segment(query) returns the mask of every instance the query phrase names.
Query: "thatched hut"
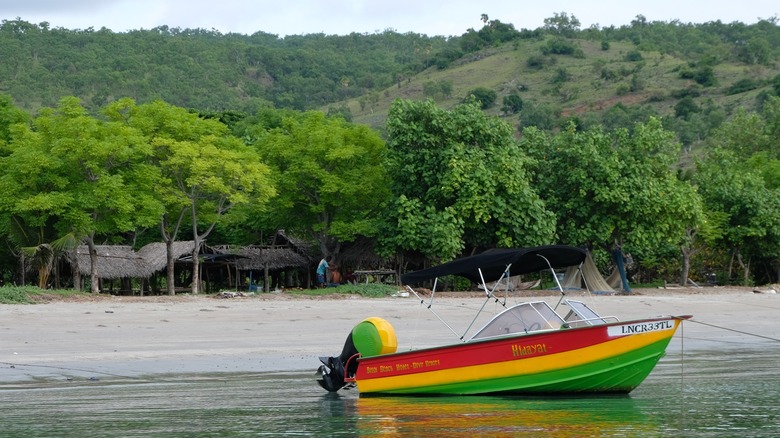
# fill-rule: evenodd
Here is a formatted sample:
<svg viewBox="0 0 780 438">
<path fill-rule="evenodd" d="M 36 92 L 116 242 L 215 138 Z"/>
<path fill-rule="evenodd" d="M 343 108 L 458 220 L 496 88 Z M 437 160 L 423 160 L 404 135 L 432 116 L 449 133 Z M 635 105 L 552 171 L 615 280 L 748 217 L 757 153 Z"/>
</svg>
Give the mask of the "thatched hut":
<svg viewBox="0 0 780 438">
<path fill-rule="evenodd" d="M 283 230 L 279 230 L 270 240 L 269 245 L 254 245 L 245 247 L 215 246 L 202 245 L 200 251 L 202 275 L 199 276 L 216 287 L 240 287 L 242 273 L 251 277 L 253 273 L 258 273 L 257 277 L 263 277 L 266 291 L 270 289 L 272 282 L 275 287 L 283 273 L 288 284 L 293 276 L 300 277 L 300 273 L 307 275 L 299 283 L 310 284 L 308 269 L 312 262 L 310 245 L 304 241 L 287 235 Z M 167 269 L 167 250 L 164 242 L 154 242 L 146 245 L 136 252 L 129 246 L 116 246 L 102 245 L 96 246 L 97 264 L 96 269 L 99 280 L 122 280 L 120 291 L 130 291 L 132 287 L 130 279 L 139 279 L 146 280 Z M 178 241 L 173 243 L 173 259 L 179 274 L 185 274 L 191 263 L 195 241 Z M 87 246 L 81 245 L 71 255 L 70 260 L 75 274 L 88 277 L 90 272 L 91 263 Z M 187 284 L 186 278 L 179 278 L 178 283 Z M 144 287 L 142 281 L 141 294 Z"/>
<path fill-rule="evenodd" d="M 142 247 L 137 253 L 146 263 L 153 272 L 158 272 L 167 269 L 167 251 L 165 242 L 153 242 Z M 173 258 L 175 262 L 183 257 L 191 255 L 195 245 L 195 241 L 175 241 L 172 246 Z"/>
<path fill-rule="evenodd" d="M 96 245 L 96 266 L 99 277 L 103 279 L 136 278 L 143 278 L 148 277 L 151 273 L 143 259 L 140 255 L 134 252 L 130 246 Z M 75 250 L 75 259 L 78 270 L 81 275 L 90 276 L 91 262 L 88 246 L 82 245 Z"/>
<path fill-rule="evenodd" d="M 123 280 L 122 289 L 129 288 L 129 279 L 136 278 L 148 278 L 152 273 L 143 258 L 132 250 L 131 246 L 96 245 L 96 271 L 100 280 Z M 82 244 L 72 253 L 70 258 L 73 271 L 77 278 L 89 277 L 91 273 L 91 260 L 88 246 Z"/>
<path fill-rule="evenodd" d="M 267 293 L 273 287 L 279 286 L 281 281 L 280 277 L 285 274 L 285 286 L 291 286 L 293 282 L 293 277 L 304 272 L 306 276 L 305 284 L 310 285 L 310 279 L 308 273 L 308 267 L 312 262 L 310 245 L 301 239 L 286 235 L 285 230 L 279 230 L 270 240 L 269 245 L 253 245 L 241 247 L 233 247 L 225 245 L 212 247 L 217 251 L 227 254 L 234 254 L 241 257 L 236 260 L 236 269 L 249 277 L 249 288 L 254 289 L 254 273 L 261 274 L 263 279 L 263 288 Z M 299 283 L 303 283 L 303 279 L 299 279 Z"/>
<path fill-rule="evenodd" d="M 113 280 L 119 279 L 123 282 L 120 288 L 120 292 L 129 292 L 132 288 L 130 279 L 136 279 L 147 280 L 158 273 L 165 271 L 167 267 L 167 250 L 164 242 L 154 242 L 146 245 L 136 252 L 129 246 L 122 246 L 100 245 L 96 246 L 97 256 L 97 265 L 96 269 L 99 280 L 110 280 L 113 290 Z M 175 264 L 181 267 L 180 271 L 184 272 L 189 267 L 194 246 L 194 241 L 178 241 L 173 243 L 173 259 Z M 81 245 L 70 258 L 75 273 L 88 277 L 90 273 L 91 263 L 87 246 Z M 142 280 L 141 295 L 144 289 Z M 211 251 L 204 246 L 204 251 Z"/>
</svg>

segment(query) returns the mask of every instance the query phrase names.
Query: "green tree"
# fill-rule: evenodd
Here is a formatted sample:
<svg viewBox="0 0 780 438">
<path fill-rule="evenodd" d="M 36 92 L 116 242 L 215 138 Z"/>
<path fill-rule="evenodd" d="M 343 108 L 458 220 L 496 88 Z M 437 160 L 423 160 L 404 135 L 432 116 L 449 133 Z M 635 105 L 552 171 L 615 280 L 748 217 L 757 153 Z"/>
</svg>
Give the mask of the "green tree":
<svg viewBox="0 0 780 438">
<path fill-rule="evenodd" d="M 160 102 L 142 106 L 130 123 L 142 127 L 154 152 L 154 160 L 169 184 L 158 187 L 156 194 L 166 204 L 167 212 L 158 216 L 163 237 L 169 248 L 169 263 L 170 259 L 170 242 L 174 241 L 183 218 L 188 214 L 194 241 L 192 293 L 197 294 L 200 290 L 199 265 L 199 252 L 202 244 L 218 223 L 228 220 L 226 216 L 236 207 L 249 204 L 260 206 L 268 202 L 276 193 L 270 175 L 270 170 L 253 148 L 245 145 L 230 133 L 227 126 L 215 120 L 202 119 L 181 108 L 172 107 Z M 173 284 L 171 272 L 169 267 L 168 281 L 169 295 Z"/>
<path fill-rule="evenodd" d="M 553 17 L 544 18 L 544 29 L 551 33 L 567 37 L 573 37 L 579 29 L 581 25 L 580 21 L 576 17 L 565 12 L 554 13 Z"/>
<path fill-rule="evenodd" d="M 766 39 L 762 37 L 753 37 L 741 46 L 737 52 L 738 59 L 747 64 L 757 64 L 768 65 L 772 59 L 772 50 L 770 45 Z"/>
<path fill-rule="evenodd" d="M 506 114 L 515 114 L 522 110 L 523 106 L 523 101 L 521 97 L 516 94 L 510 94 L 503 97 L 502 111 Z"/>
<path fill-rule="evenodd" d="M 152 195 L 152 187 L 156 184 L 158 172 L 144 161 L 152 152 L 137 131 L 118 123 L 101 121 L 89 116 L 76 97 L 63 98 L 57 109 L 44 109 L 35 120 L 32 128 L 22 126 L 10 142 L 11 154 L 7 157 L 2 182 L 4 198 L 1 209 L 20 218 L 32 227 L 42 227 L 52 223 L 60 237 L 71 233 L 88 245 L 91 263 L 91 289 L 94 294 L 99 292 L 95 245 L 96 239 L 109 240 L 124 232 L 131 232 L 140 226 L 148 226 L 156 222 L 162 213 L 162 206 Z"/>
<path fill-rule="evenodd" d="M 697 218 L 689 207 L 698 201 L 697 194 L 691 185 L 677 178 L 672 166 L 676 163 L 680 147 L 674 138 L 674 134 L 663 129 L 659 120 L 652 117 L 646 124 L 637 124 L 631 132 L 622 128 L 609 133 L 599 129 L 578 132 L 571 126 L 559 134 L 550 135 L 533 128 L 524 130 L 523 145 L 536 160 L 534 170 L 535 182 L 547 204 L 556 206 L 558 236 L 563 242 L 611 250 L 624 249 L 635 255 L 650 254 L 662 246 L 679 244 L 684 240 L 686 228 L 696 224 Z M 625 276 L 622 284 L 626 291 L 631 291 Z M 619 262 L 623 254 L 617 254 Z"/>
<path fill-rule="evenodd" d="M 780 74 L 777 74 L 771 81 L 772 90 L 774 91 L 775 96 L 780 96 Z"/>
<path fill-rule="evenodd" d="M 4 94 L 0 94 L 0 156 L 4 154 L 3 147 L 11 138 L 11 128 L 15 125 L 21 123 L 28 123 L 30 118 L 25 112 L 15 106 L 10 96 Z"/>
<path fill-rule="evenodd" d="M 715 242 L 731 254 L 728 271 L 730 279 L 732 274 L 732 266 L 735 262 L 742 270 L 740 282 L 744 284 L 752 284 L 752 265 L 768 259 L 774 261 L 776 268 L 780 257 L 780 252 L 777 248 L 780 244 L 780 191 L 771 189 L 759 173 L 747 168 L 745 161 L 732 151 L 722 148 L 717 148 L 710 151 L 706 159 L 702 160 L 697 167 L 696 177 L 699 189 L 707 204 L 713 211 L 718 212 L 726 218 L 726 223 L 722 237 Z"/>
<path fill-rule="evenodd" d="M 550 105 L 538 104 L 529 101 L 524 103 L 519 117 L 520 121 L 518 129 L 522 130 L 528 127 L 535 127 L 538 129 L 547 131 L 552 130 L 558 126 L 561 119 L 561 113 L 560 109 Z"/>
<path fill-rule="evenodd" d="M 497 98 L 497 95 L 496 91 L 489 88 L 483 87 L 478 87 L 468 92 L 464 102 L 474 99 L 479 102 L 482 109 L 487 109 L 494 105 Z"/>
<path fill-rule="evenodd" d="M 388 192 L 385 175 L 380 161 L 385 146 L 378 134 L 366 126 L 349 123 L 340 118 L 328 118 L 323 113 L 314 111 L 301 113 L 281 110 L 267 110 L 256 117 L 253 124 L 247 128 L 255 148 L 272 170 L 279 195 L 265 216 L 267 226 L 277 229 L 282 228 L 309 236 L 318 243 L 323 254 L 339 254 L 341 243 L 352 241 L 361 236 L 373 237 L 377 231 L 376 220 L 383 212 Z"/>
<path fill-rule="evenodd" d="M 725 123 L 709 137 L 707 155 L 697 163 L 696 181 L 704 198 L 711 209 L 724 215 L 726 219 L 725 232 L 715 243 L 733 256 L 729 266 L 729 278 L 735 261 L 742 270 L 741 283 L 751 283 L 754 270 L 750 267 L 763 262 L 773 266 L 776 278 L 780 278 L 780 185 L 778 174 L 780 167 L 780 151 L 776 141 L 780 128 L 780 98 L 772 97 L 766 103 L 763 115 L 740 110 L 729 122 Z"/>
<path fill-rule="evenodd" d="M 216 119 L 205 119 L 187 110 L 158 101 L 138 106 L 131 99 L 123 99 L 106 107 L 104 112 L 109 119 L 135 129 L 143 136 L 143 141 L 151 151 L 146 162 L 160 173 L 159 182 L 154 186 L 153 197 L 165 207 L 156 219 L 167 250 L 167 288 L 170 295 L 175 294 L 173 244 L 184 226 L 189 225 L 195 242 L 193 257 L 193 294 L 200 291 L 198 258 L 201 245 L 217 224 L 227 220 L 226 215 L 236 206 L 247 204 L 262 206 L 275 194 L 270 182 L 269 171 L 252 148 L 246 147 L 230 133 L 228 127 Z"/>
<path fill-rule="evenodd" d="M 553 216 L 529 183 L 528 160 L 514 140 L 511 126 L 497 119 L 484 115 L 475 101 L 448 110 L 438 109 L 432 101 L 418 102 L 398 100 L 392 105 L 387 123 L 388 145 L 386 165 L 391 182 L 394 199 L 393 207 L 386 215 L 387 222 L 379 243 L 386 253 L 417 252 L 435 260 L 449 260 L 466 249 L 517 246 L 550 243 L 554 239 Z"/>
<path fill-rule="evenodd" d="M 700 107 L 696 103 L 691 96 L 686 96 L 679 101 L 674 107 L 675 111 L 675 117 L 682 118 L 687 120 L 691 115 L 697 113 L 701 111 Z"/>
<path fill-rule="evenodd" d="M 453 86 L 452 81 L 446 80 L 440 80 L 436 81 L 426 81 L 423 85 L 423 94 L 427 97 L 434 99 L 440 97 L 449 98 L 451 95 Z"/>
</svg>

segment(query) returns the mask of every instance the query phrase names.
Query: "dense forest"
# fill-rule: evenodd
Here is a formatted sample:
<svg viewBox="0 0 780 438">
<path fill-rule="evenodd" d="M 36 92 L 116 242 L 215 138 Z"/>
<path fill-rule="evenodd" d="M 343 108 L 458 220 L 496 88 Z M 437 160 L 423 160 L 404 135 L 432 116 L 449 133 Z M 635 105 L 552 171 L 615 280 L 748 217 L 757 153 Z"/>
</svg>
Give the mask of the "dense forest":
<svg viewBox="0 0 780 438">
<path fill-rule="evenodd" d="M 632 256 L 635 279 L 679 281 L 716 277 L 720 283 L 777 283 L 780 272 L 780 73 L 780 30 L 775 17 L 752 24 L 648 22 L 641 15 L 626 26 L 582 29 L 576 17 L 560 12 L 532 31 L 483 16 L 484 27 L 451 38 L 387 31 L 375 34 L 277 36 L 261 32 L 245 35 L 163 27 L 117 34 L 106 29 L 69 30 L 7 19 L 0 26 L 0 162 L 0 227 L 5 240 L 2 278 L 5 283 L 17 282 L 19 256 L 74 244 L 123 243 L 137 247 L 146 242 L 181 239 L 247 245 L 282 228 L 308 239 L 323 253 L 337 256 L 353 247 L 368 248 L 389 265 L 404 269 L 490 248 L 559 242 L 590 246 L 605 274 L 621 251 Z"/>
</svg>

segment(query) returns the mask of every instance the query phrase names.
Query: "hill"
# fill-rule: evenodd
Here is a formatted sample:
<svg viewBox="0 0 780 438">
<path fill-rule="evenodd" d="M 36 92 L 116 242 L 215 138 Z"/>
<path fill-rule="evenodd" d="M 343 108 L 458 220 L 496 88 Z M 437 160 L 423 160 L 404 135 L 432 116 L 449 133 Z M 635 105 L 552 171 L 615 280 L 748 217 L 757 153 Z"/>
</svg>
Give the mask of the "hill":
<svg viewBox="0 0 780 438">
<path fill-rule="evenodd" d="M 609 128 L 626 127 L 653 114 L 664 118 L 665 126 L 677 132 L 685 145 L 697 142 L 739 108 L 756 109 L 780 88 L 780 29 L 775 18 L 751 24 L 713 22 L 709 23 L 647 22 L 640 15 L 627 26 L 581 29 L 575 17 L 563 13 L 546 20 L 543 28 L 519 30 L 498 20 L 486 20 L 483 28 L 450 38 L 389 31 L 373 34 L 328 35 L 320 34 L 279 37 L 261 32 L 252 35 L 224 34 L 211 30 L 160 27 L 117 34 L 107 29 L 70 30 L 16 20 L 2 20 L 0 32 L 0 93 L 10 94 L 18 106 L 32 112 L 55 105 L 64 96 L 75 95 L 93 111 L 117 98 L 130 97 L 141 103 L 158 99 L 203 113 L 224 112 L 249 114 L 266 105 L 299 110 L 323 109 L 381 130 L 390 103 L 397 98 L 419 99 L 432 98 L 447 108 L 476 92 L 488 113 L 502 116 L 520 128 L 530 125 L 552 130 L 571 122 L 582 128 L 600 124 Z"/>
<path fill-rule="evenodd" d="M 376 99 L 367 105 L 364 97 L 351 99 L 345 103 L 354 120 L 381 129 L 390 103 L 396 99 L 418 99 L 433 98 L 441 106 L 448 107 L 459 103 L 475 89 L 483 87 L 496 91 L 496 102 L 485 110 L 521 126 L 524 117 L 537 117 L 527 110 L 548 109 L 554 120 L 551 125 L 558 126 L 571 119 L 580 124 L 615 124 L 616 112 L 644 115 L 653 114 L 672 120 L 680 116 L 684 121 L 696 116 L 675 108 L 687 97 L 694 105 L 692 111 L 706 115 L 719 112 L 718 122 L 739 108 L 756 109 L 761 101 L 760 96 L 774 93 L 773 81 L 780 73 L 777 65 L 747 65 L 725 60 L 712 67 L 713 85 L 704 86 L 685 76 L 685 72 L 696 66 L 696 62 L 680 55 L 638 50 L 631 42 L 615 42 L 605 51 L 600 42 L 578 39 L 570 40 L 582 52 L 580 56 L 556 55 L 539 55 L 549 39 L 539 41 L 523 40 L 467 55 L 442 70 L 432 67 L 399 84 L 375 94 Z M 521 98 L 526 111 L 521 110 L 516 114 L 502 110 L 502 100 L 511 94 Z M 426 94 L 426 84 L 451 83 L 452 94 L 448 96 Z"/>
</svg>

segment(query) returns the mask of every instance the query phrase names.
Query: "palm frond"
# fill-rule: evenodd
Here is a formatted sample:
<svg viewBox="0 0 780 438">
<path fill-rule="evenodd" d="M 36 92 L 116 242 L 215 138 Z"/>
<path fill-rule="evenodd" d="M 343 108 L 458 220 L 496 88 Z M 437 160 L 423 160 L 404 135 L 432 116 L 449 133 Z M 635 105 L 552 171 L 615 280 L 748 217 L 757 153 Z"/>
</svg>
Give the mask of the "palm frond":
<svg viewBox="0 0 780 438">
<path fill-rule="evenodd" d="M 81 238 L 74 233 L 70 232 L 50 243 L 52 247 L 53 247 L 55 251 L 62 252 L 72 251 L 78 247 L 81 243 Z"/>
</svg>

